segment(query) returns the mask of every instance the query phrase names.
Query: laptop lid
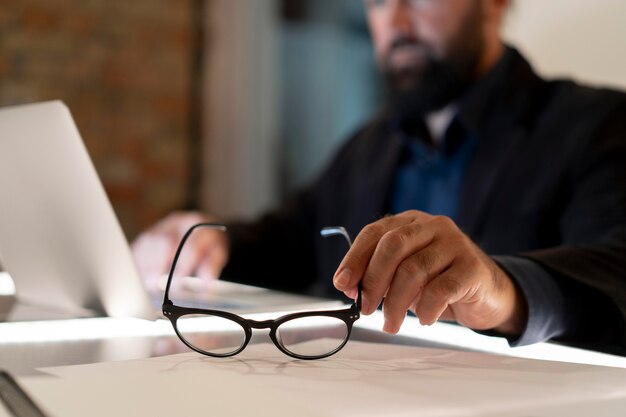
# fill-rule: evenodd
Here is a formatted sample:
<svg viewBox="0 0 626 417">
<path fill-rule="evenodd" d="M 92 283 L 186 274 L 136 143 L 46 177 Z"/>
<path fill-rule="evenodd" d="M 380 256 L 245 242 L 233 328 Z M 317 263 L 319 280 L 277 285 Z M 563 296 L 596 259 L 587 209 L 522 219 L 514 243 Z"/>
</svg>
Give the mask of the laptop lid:
<svg viewBox="0 0 626 417">
<path fill-rule="evenodd" d="M 128 244 L 67 107 L 60 100 L 0 109 L 0 255 L 4 267 L 14 280 L 18 299 L 25 302 L 66 310 L 82 311 L 86 309 L 104 313 L 113 317 L 155 318 L 155 311 L 135 268 Z"/>
</svg>

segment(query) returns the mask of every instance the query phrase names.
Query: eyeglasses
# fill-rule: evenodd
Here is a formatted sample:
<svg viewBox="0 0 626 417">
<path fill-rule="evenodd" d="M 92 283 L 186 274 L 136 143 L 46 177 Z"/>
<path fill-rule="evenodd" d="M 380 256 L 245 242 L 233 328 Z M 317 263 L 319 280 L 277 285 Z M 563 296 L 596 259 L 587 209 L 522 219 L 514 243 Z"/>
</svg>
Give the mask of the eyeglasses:
<svg viewBox="0 0 626 417">
<path fill-rule="evenodd" d="M 224 358 L 236 355 L 245 349 L 251 338 L 253 329 L 270 329 L 269 336 L 280 351 L 293 358 L 309 360 L 325 358 L 334 354 L 341 350 L 349 339 L 353 324 L 360 317 L 361 305 L 361 287 L 359 283 L 357 298 L 350 307 L 338 310 L 314 311 L 301 312 L 284 315 L 274 320 L 256 321 L 226 311 L 184 307 L 176 305 L 171 301 L 169 293 L 172 282 L 176 277 L 182 279 L 188 276 L 187 265 L 197 265 L 198 248 L 215 241 L 217 234 L 226 232 L 227 228 L 223 224 L 205 223 L 193 226 L 184 236 L 179 245 L 167 281 L 162 309 L 164 316 L 170 320 L 177 335 L 184 344 L 194 351 L 208 356 Z M 350 247 L 351 240 L 344 227 L 328 227 L 321 231 L 322 237 L 343 236 Z M 196 272 L 203 268 L 201 264 Z"/>
</svg>

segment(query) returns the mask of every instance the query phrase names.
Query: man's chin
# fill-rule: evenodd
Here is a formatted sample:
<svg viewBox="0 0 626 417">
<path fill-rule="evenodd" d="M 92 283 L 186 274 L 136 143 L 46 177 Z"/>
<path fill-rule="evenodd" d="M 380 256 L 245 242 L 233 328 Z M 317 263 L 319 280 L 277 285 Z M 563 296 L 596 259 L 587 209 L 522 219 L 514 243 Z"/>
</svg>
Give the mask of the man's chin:
<svg viewBox="0 0 626 417">
<path fill-rule="evenodd" d="M 403 80 L 403 84 L 389 85 L 389 98 L 392 112 L 397 119 L 401 122 L 405 121 L 410 122 L 422 118 L 429 113 L 442 109 L 458 97 L 460 90 L 449 90 L 436 82 L 417 81 L 414 79 L 410 80 Z"/>
<path fill-rule="evenodd" d="M 403 94 L 407 94 L 419 88 L 423 80 L 423 72 L 414 68 L 397 70 L 387 72 L 387 84 L 393 93 Z"/>
</svg>

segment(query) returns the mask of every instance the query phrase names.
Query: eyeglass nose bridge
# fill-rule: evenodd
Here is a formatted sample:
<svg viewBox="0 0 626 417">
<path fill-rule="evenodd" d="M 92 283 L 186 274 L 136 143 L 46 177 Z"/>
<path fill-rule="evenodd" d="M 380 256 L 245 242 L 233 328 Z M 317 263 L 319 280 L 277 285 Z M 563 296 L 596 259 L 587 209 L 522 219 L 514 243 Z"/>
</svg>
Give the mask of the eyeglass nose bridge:
<svg viewBox="0 0 626 417">
<path fill-rule="evenodd" d="M 251 328 L 256 329 L 267 329 L 271 328 L 274 322 L 274 320 L 257 321 L 255 320 L 247 320 L 247 322 Z"/>
</svg>

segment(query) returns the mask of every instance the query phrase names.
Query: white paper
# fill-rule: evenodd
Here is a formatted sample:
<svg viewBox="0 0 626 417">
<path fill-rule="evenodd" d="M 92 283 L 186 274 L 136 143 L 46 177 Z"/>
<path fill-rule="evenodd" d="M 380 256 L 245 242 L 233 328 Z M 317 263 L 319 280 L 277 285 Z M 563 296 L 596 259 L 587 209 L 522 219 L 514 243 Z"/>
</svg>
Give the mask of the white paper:
<svg viewBox="0 0 626 417">
<path fill-rule="evenodd" d="M 263 400 L 271 396 L 276 401 L 287 401 L 284 411 L 273 410 L 275 416 L 294 415 L 291 406 L 302 409 L 301 415 L 312 413 L 325 416 L 540 416 L 569 415 L 603 407 L 603 416 L 623 416 L 626 402 L 626 369 L 524 359 L 489 354 L 354 342 L 350 342 L 340 353 L 327 359 L 311 361 L 295 360 L 282 354 L 271 344 L 251 345 L 238 356 L 224 359 L 210 358 L 194 353 L 139 360 L 47 369 L 46 372 L 68 381 L 99 380 L 98 387 L 109 386 L 110 399 L 123 402 L 131 401 L 141 408 L 141 402 L 150 397 L 143 391 L 130 395 L 139 385 L 148 384 L 161 410 L 171 405 L 161 392 L 166 387 L 181 387 L 180 396 L 186 390 L 192 394 L 189 413 L 178 413 L 187 416 L 218 399 L 214 406 L 225 406 L 217 415 L 230 411 L 239 416 L 254 415 L 272 404 Z M 124 410 L 116 407 L 109 415 L 124 416 Z M 243 397 L 259 403 L 248 410 L 249 401 L 242 405 Z M 89 393 L 94 387 L 87 386 L 80 387 Z M 90 396 L 80 396 L 82 401 Z"/>
<path fill-rule="evenodd" d="M 78 378 L 63 379 L 51 377 L 31 377 L 22 379 L 21 383 L 44 411 L 51 417 L 140 417 L 205 416 L 234 417 L 248 416 L 269 417 L 292 416 L 319 417 L 323 415 L 271 389 L 255 385 L 251 385 L 251 381 L 243 381 L 235 375 L 221 375 L 217 378 L 207 374 L 205 370 L 189 370 L 182 373 L 142 375 L 138 374 L 98 376 L 94 374 Z"/>
<path fill-rule="evenodd" d="M 0 417 L 13 417 L 2 403 L 0 403 Z"/>
</svg>

